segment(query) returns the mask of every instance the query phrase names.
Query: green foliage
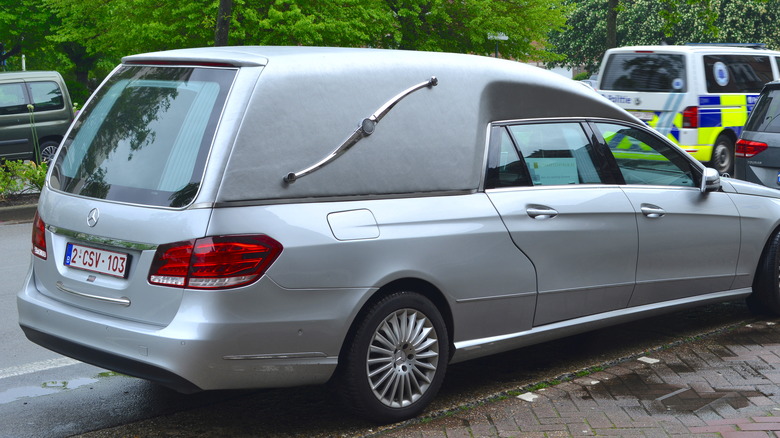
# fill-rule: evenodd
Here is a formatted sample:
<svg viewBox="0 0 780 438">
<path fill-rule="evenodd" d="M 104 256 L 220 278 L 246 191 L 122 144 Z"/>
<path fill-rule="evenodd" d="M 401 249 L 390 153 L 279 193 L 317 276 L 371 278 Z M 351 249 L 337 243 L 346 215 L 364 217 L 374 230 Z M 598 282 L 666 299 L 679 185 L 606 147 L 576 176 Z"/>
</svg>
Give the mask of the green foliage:
<svg viewBox="0 0 780 438">
<path fill-rule="evenodd" d="M 569 7 L 563 0 L 373 0 L 232 0 L 228 40 L 229 45 L 310 45 L 442 51 L 493 55 L 497 42 L 488 38 L 489 34 L 504 34 L 509 38 L 497 44 L 501 56 L 522 60 L 555 60 L 559 57 L 546 49 L 547 34 L 564 26 Z M 169 0 L 106 0 L 98 2 L 78 0 L 0 0 L 0 41 L 10 46 L 24 38 L 24 50 L 28 69 L 50 69 L 60 71 L 71 87 L 73 100 L 84 102 L 90 92 L 125 55 L 153 51 L 214 45 L 219 0 L 203 0 L 188 2 Z M 9 70 L 19 70 L 21 66 L 18 57 L 10 59 Z"/>
<path fill-rule="evenodd" d="M 588 79 L 591 75 L 592 74 L 586 71 L 577 74 L 573 76 L 572 80 L 581 80 Z"/>
<path fill-rule="evenodd" d="M 30 161 L 20 161 L 5 161 L 0 167 L 0 200 L 8 198 L 17 195 L 41 191 L 45 183 L 45 179 L 48 168 L 48 164 L 44 163 L 39 165 Z"/>
<path fill-rule="evenodd" d="M 765 43 L 770 48 L 780 49 L 780 28 L 776 24 L 780 18 L 780 0 L 662 0 L 622 0 L 618 8 L 617 29 L 617 46 L 653 44 L 683 44 L 691 42 Z M 550 41 L 554 46 L 553 51 L 561 55 L 563 59 L 555 63 L 561 65 L 579 65 L 594 71 L 606 49 L 606 28 L 607 0 L 566 0 L 567 5 L 574 7 L 568 18 L 566 30 L 553 32 L 550 36 Z"/>
</svg>

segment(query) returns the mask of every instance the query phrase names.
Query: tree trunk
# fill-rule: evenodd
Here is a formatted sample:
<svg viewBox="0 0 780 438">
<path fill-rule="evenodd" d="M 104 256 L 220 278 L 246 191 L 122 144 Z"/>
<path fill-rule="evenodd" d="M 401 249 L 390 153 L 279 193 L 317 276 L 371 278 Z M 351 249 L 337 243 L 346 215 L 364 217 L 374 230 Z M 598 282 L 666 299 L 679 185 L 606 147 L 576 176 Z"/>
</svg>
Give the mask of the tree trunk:
<svg viewBox="0 0 780 438">
<path fill-rule="evenodd" d="M 617 8 L 620 0 L 608 0 L 608 6 L 606 26 L 607 30 L 606 41 L 606 49 L 617 47 L 617 32 L 616 28 L 617 14 Z"/>
<path fill-rule="evenodd" d="M 215 33 L 215 46 L 226 46 L 228 43 L 229 30 L 232 10 L 232 0 L 219 0 L 219 7 Z"/>
</svg>

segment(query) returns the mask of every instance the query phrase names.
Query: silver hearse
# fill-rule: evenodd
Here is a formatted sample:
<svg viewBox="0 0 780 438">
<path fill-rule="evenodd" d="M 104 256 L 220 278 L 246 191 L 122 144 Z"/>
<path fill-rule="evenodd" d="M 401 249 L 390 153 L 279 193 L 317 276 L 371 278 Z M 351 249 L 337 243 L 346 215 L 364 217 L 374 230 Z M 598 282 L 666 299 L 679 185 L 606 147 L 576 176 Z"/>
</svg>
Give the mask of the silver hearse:
<svg viewBox="0 0 780 438">
<path fill-rule="evenodd" d="M 85 106 L 54 159 L 33 226 L 33 265 L 18 298 L 19 323 L 30 340 L 67 356 L 184 391 L 333 383 L 355 412 L 376 422 L 392 422 L 419 414 L 437 393 L 449 364 L 676 309 L 745 297 L 754 310 L 780 312 L 778 281 L 780 206 L 779 191 L 722 177 L 589 88 L 534 67 L 479 56 L 360 49 L 257 47 L 180 49 L 126 57 Z"/>
</svg>

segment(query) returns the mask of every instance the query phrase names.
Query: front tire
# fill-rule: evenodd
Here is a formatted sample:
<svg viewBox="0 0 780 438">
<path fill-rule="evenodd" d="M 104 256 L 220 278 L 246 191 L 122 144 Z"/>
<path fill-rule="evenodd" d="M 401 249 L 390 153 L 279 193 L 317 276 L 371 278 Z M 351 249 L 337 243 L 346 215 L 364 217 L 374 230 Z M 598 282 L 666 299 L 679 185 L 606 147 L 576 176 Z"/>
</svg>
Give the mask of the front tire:
<svg viewBox="0 0 780 438">
<path fill-rule="evenodd" d="M 780 315 L 780 232 L 773 235 L 767 244 L 761 257 L 755 278 L 753 284 L 753 292 L 747 299 L 748 308 L 754 313 L 761 314 L 769 313 L 775 315 Z"/>
<path fill-rule="evenodd" d="M 728 135 L 722 134 L 717 137 L 713 150 L 711 160 L 708 164 L 708 166 L 714 168 L 721 174 L 726 174 L 733 175 L 734 169 L 735 144 Z"/>
<path fill-rule="evenodd" d="M 382 423 L 398 422 L 420 414 L 436 395 L 444 378 L 449 357 L 449 344 L 448 333 L 440 313 L 433 303 L 422 295 L 412 292 L 395 292 L 372 305 L 358 326 L 344 354 L 339 389 L 342 396 L 355 413 L 373 422 Z"/>
</svg>

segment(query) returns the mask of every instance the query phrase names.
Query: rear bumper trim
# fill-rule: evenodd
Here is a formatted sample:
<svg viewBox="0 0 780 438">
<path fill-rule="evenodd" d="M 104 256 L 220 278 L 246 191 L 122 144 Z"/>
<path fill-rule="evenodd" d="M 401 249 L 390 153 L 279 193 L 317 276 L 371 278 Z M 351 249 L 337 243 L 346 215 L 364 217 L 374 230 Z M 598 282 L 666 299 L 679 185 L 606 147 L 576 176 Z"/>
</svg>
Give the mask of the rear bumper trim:
<svg viewBox="0 0 780 438">
<path fill-rule="evenodd" d="M 197 385 L 171 372 L 146 363 L 112 354 L 45 333 L 24 325 L 19 325 L 29 340 L 48 349 L 83 362 L 131 376 L 152 381 L 184 394 L 188 394 L 203 391 Z"/>
</svg>

